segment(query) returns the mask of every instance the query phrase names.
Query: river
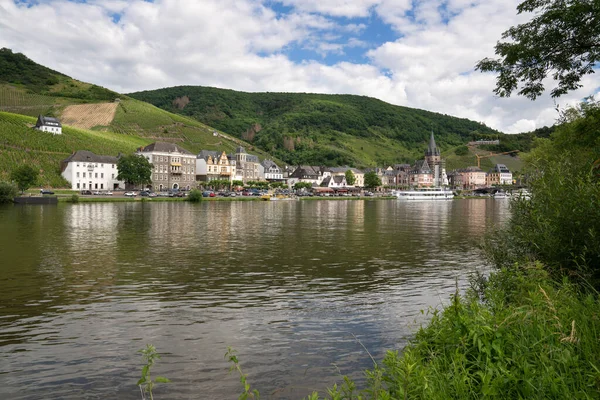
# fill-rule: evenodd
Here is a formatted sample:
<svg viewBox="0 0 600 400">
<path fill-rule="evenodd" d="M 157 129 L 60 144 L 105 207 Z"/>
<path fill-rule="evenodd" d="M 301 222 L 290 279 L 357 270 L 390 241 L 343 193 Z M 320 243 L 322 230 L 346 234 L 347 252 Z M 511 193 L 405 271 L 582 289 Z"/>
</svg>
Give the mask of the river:
<svg viewBox="0 0 600 400">
<path fill-rule="evenodd" d="M 137 351 L 151 342 L 163 357 L 153 368 L 153 375 L 164 375 L 173 381 L 155 388 L 155 399 L 235 399 L 241 391 L 238 375 L 228 375 L 229 365 L 224 357 L 228 345 L 236 349 L 251 386 L 260 390 L 262 398 L 298 399 L 339 381 L 342 373 L 361 380 L 363 369 L 373 366 L 365 347 L 378 362 L 388 350 L 399 350 L 428 317 L 420 311 L 447 304 L 457 282 L 464 289 L 469 272 L 486 267 L 475 245 L 487 229 L 506 220 L 509 206 L 506 200 L 476 199 L 443 202 L 355 201 L 204 202 L 200 204 L 176 202 L 60 204 L 56 206 L 1 206 L 0 213 L 0 399 L 140 399 L 138 381 L 143 361 Z"/>
</svg>

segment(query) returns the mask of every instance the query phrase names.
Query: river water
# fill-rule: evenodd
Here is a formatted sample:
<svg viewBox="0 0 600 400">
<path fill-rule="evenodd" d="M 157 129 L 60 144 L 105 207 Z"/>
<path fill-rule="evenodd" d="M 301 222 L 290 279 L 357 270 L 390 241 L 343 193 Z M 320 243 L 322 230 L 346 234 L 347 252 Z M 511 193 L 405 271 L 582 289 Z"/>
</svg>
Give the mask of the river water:
<svg viewBox="0 0 600 400">
<path fill-rule="evenodd" d="M 140 399 L 138 386 L 143 359 L 135 352 L 151 342 L 162 356 L 152 373 L 169 377 L 172 382 L 155 388 L 155 399 L 235 399 L 241 390 L 238 376 L 228 374 L 229 365 L 224 357 L 228 345 L 235 348 L 251 385 L 259 389 L 263 398 L 298 399 L 339 381 L 344 373 L 361 381 L 362 371 L 373 364 L 363 345 L 379 362 L 388 350 L 399 350 L 427 318 L 421 311 L 447 304 L 457 282 L 464 288 L 469 272 L 486 267 L 475 245 L 489 226 L 502 223 L 508 216 L 508 201 L 488 199 L 475 199 L 444 202 L 348 201 L 210 202 L 195 204 L 177 202 L 60 204 L 56 206 L 0 206 L 0 399 Z"/>
</svg>

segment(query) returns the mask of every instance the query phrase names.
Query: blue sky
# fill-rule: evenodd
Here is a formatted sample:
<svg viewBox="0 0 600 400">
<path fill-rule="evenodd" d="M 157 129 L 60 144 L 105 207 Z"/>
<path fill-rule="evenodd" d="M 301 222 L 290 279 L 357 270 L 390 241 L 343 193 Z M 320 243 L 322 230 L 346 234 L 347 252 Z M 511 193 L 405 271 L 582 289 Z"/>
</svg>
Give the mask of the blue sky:
<svg viewBox="0 0 600 400">
<path fill-rule="evenodd" d="M 515 9 L 520 0 L 157 0 L 89 0 L 85 1 L 53 0 L 22 1 L 0 0 L 0 45 L 25 54 L 35 61 L 76 78 L 124 93 L 178 85 L 205 85 L 247 91 L 343 93 L 371 96 L 393 104 L 424 109 L 474 120 L 508 133 L 526 131 L 554 123 L 556 116 L 554 99 L 545 96 L 534 102 L 519 97 L 501 98 L 494 96 L 495 76 L 474 71 L 477 60 L 495 55 L 492 49 L 504 30 L 528 19 L 526 15 L 517 16 Z M 558 103 L 562 108 L 596 92 L 600 85 L 597 73 L 584 77 L 583 88 L 559 99 Z"/>
</svg>

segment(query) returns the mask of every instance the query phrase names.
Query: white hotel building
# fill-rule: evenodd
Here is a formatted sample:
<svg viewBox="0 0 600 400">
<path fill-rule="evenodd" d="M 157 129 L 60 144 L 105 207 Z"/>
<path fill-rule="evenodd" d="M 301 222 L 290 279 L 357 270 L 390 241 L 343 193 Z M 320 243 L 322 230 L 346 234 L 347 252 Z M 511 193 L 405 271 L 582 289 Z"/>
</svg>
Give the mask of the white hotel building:
<svg viewBox="0 0 600 400">
<path fill-rule="evenodd" d="M 118 157 L 97 155 L 89 151 L 84 150 L 80 150 L 74 153 L 61 163 L 61 174 L 71 185 L 71 189 L 76 190 L 108 190 L 121 189 L 125 188 L 125 183 L 116 179 L 118 175 L 117 163 Z"/>
</svg>

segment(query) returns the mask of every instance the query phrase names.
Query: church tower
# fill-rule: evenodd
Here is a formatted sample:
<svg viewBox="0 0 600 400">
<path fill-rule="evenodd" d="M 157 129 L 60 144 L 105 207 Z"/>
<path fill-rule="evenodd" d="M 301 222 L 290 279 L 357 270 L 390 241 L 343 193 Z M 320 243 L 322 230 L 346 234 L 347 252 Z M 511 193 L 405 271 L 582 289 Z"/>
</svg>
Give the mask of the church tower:
<svg viewBox="0 0 600 400">
<path fill-rule="evenodd" d="M 437 147 L 435 141 L 433 131 L 431 131 L 431 134 L 428 147 L 425 153 L 425 159 L 433 172 L 433 178 L 434 186 L 437 187 L 444 186 L 448 184 L 445 167 L 445 160 L 442 160 L 440 151 Z"/>
</svg>

